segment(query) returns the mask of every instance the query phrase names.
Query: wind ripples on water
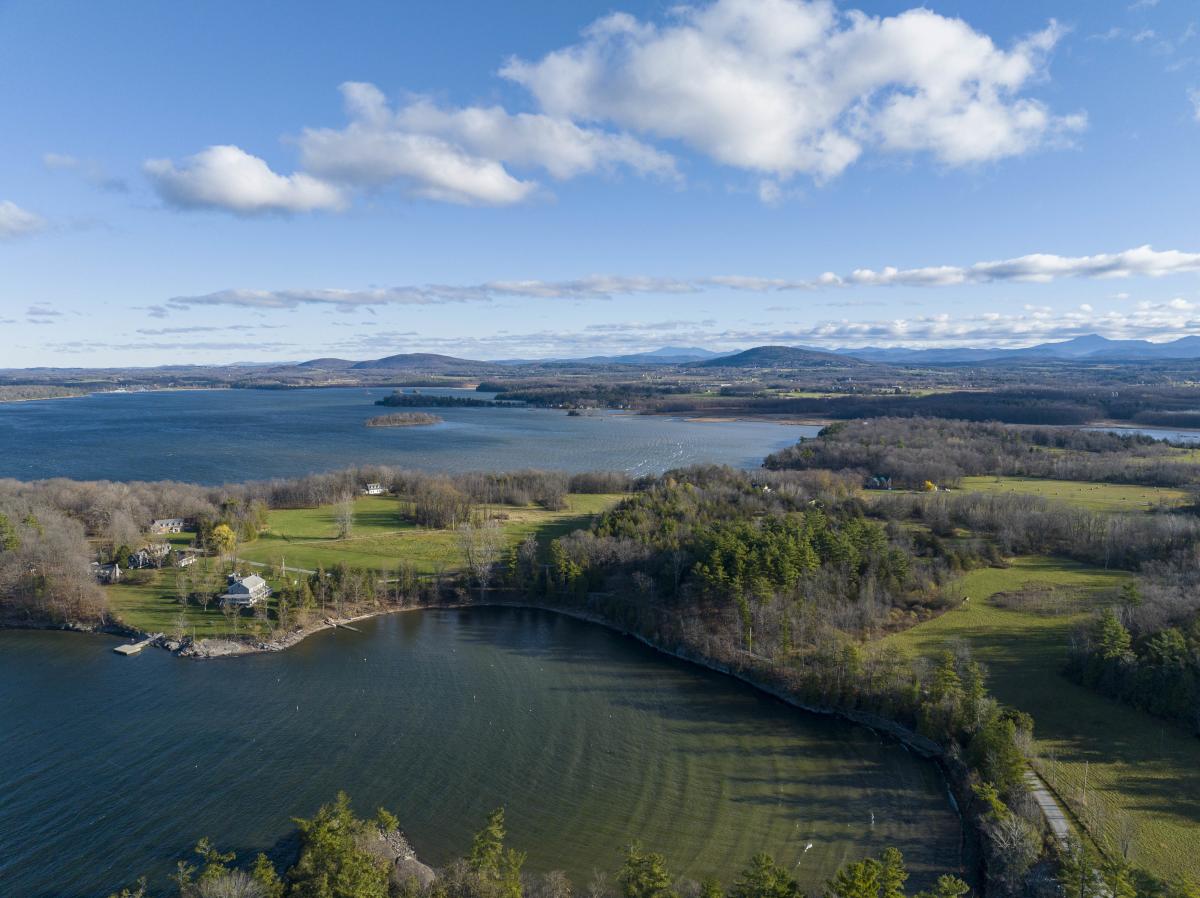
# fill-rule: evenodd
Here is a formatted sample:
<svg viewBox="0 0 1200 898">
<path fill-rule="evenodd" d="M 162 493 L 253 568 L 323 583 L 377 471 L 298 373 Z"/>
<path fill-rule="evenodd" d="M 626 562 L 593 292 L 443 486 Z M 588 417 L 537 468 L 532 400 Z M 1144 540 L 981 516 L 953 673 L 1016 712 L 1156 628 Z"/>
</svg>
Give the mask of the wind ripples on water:
<svg viewBox="0 0 1200 898">
<path fill-rule="evenodd" d="M 283 858 L 292 815 L 307 814 L 345 788 L 365 814 L 381 804 L 395 810 L 421 856 L 436 865 L 463 851 L 491 808 L 505 805 L 514 844 L 529 851 L 531 870 L 562 868 L 584 882 L 595 868 L 614 870 L 632 838 L 666 852 L 680 874 L 730 877 L 757 849 L 772 851 L 813 888 L 845 860 L 895 843 L 911 861 L 916 881 L 958 865 L 959 827 L 936 768 L 861 728 L 800 713 L 730 680 L 666 658 L 601 628 L 541 612 L 478 608 L 467 612 L 413 612 L 365 622 L 362 633 L 324 632 L 285 653 L 203 663 L 188 663 L 154 650 L 129 659 L 111 653 L 112 639 L 61 633 L 0 632 L 0 877 L 7 898 L 101 898 L 143 871 L 163 881 L 177 859 L 205 834 L 246 858 L 263 849 Z"/>
</svg>

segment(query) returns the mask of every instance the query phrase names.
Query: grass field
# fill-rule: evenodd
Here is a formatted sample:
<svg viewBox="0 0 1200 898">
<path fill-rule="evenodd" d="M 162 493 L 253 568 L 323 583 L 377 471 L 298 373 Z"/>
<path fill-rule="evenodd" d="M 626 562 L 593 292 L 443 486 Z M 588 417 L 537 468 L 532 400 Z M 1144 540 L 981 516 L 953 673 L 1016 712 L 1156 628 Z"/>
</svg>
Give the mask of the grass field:
<svg viewBox="0 0 1200 898">
<path fill-rule="evenodd" d="M 430 530 L 416 527 L 402 518 L 403 504 L 393 497 L 363 497 L 356 501 L 353 529 L 349 537 L 339 540 L 333 507 L 271 511 L 268 520 L 269 532 L 239 549 L 239 557 L 247 561 L 276 564 L 282 559 L 289 568 L 313 569 L 344 563 L 351 567 L 393 572 L 402 561 L 413 565 L 419 573 L 456 569 L 462 564 L 458 535 L 452 530 Z M 489 506 L 483 510 L 502 515 L 501 525 L 507 544 L 515 545 L 533 533 L 544 545 L 556 537 L 587 526 L 595 515 L 614 505 L 621 497 L 617 495 L 571 494 L 563 511 L 548 511 L 539 507 Z"/>
<path fill-rule="evenodd" d="M 269 515 L 269 532 L 238 550 L 240 560 L 274 565 L 283 559 L 289 568 L 313 569 L 344 563 L 351 567 L 391 572 L 404 560 L 421 573 L 456 570 L 463 564 L 457 534 L 453 531 L 421 529 L 401 520 L 402 503 L 392 497 L 363 497 L 356 500 L 354 524 L 350 538 L 338 539 L 333 507 L 272 511 Z M 206 611 L 196 606 L 181 607 L 175 595 L 175 569 L 139 572 L 106 589 L 111 613 L 122 622 L 146 632 L 185 633 L 201 638 L 229 636 L 233 625 L 215 604 Z M 535 507 L 496 506 L 485 509 L 505 516 L 501 524 L 507 544 L 515 545 L 533 533 L 544 547 L 552 539 L 588 525 L 594 516 L 620 501 L 620 495 L 571 494 L 565 510 L 549 511 Z M 172 536 L 172 542 L 189 545 L 191 534 Z M 245 633 L 251 621 L 245 617 L 238 621 L 239 631 Z M 216 563 L 202 558 L 199 564 Z"/>
<path fill-rule="evenodd" d="M 1091 832 L 1115 846 L 1124 833 L 1132 832 L 1132 861 L 1160 875 L 1200 876 L 1200 742 L 1177 728 L 1069 682 L 1061 674 L 1069 634 L 1081 619 L 1079 612 L 1057 615 L 1004 609 L 988 601 L 990 596 L 1042 584 L 1062 590 L 1077 590 L 1095 605 L 1127 576 L 1058 559 L 1039 557 L 1018 559 L 1007 569 L 986 568 L 969 573 L 959 583 L 969 601 L 961 607 L 886 640 L 911 652 L 931 656 L 958 643 L 966 643 L 988 668 L 990 689 L 1000 701 L 1033 714 L 1036 726 L 1039 772 Z"/>
<path fill-rule="evenodd" d="M 961 489 L 974 492 L 1015 493 L 1040 496 L 1051 500 L 1063 502 L 1096 512 L 1144 512 L 1161 505 L 1174 506 L 1182 504 L 1188 496 L 1184 491 L 1169 488 L 1015 477 L 978 476 L 962 478 Z"/>
<path fill-rule="evenodd" d="M 120 583 L 105 588 L 111 614 L 122 623 L 148 633 L 162 632 L 171 635 L 181 632 L 200 638 L 226 636 L 232 632 L 232 624 L 214 603 L 206 610 L 196 606 L 183 607 L 178 602 L 175 591 L 176 570 L 168 568 L 162 570 L 139 572 L 132 577 L 128 576 Z M 147 578 L 145 583 L 131 582 L 142 577 Z M 245 631 L 244 622 L 239 622 L 240 631 Z M 206 563 L 203 559 L 197 564 Z"/>
</svg>

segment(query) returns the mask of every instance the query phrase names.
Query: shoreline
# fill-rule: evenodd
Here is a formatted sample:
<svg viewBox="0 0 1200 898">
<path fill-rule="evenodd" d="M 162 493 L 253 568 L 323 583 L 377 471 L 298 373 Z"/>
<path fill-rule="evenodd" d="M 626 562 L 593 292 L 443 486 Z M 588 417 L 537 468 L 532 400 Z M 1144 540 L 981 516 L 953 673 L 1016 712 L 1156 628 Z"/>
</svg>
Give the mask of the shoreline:
<svg viewBox="0 0 1200 898">
<path fill-rule="evenodd" d="M 1073 425 L 1079 429 L 1094 429 L 1099 428 L 1124 432 L 1141 433 L 1148 431 L 1161 431 L 1185 434 L 1193 434 L 1200 438 L 1200 428 L 1195 428 L 1159 425 L 1150 425 L 1108 420 L 1102 420 L 1082 425 Z"/>
<path fill-rule="evenodd" d="M 0 405 L 75 399 L 101 395 L 132 395 L 150 393 L 192 392 L 205 391 L 220 391 L 234 389 L 228 386 L 213 386 L 198 387 L 164 387 L 128 389 L 122 388 L 103 390 L 82 390 L 78 392 L 57 396 L 49 396 L 6 399 L 0 398 Z"/>
<path fill-rule="evenodd" d="M 735 412 L 728 415 L 709 415 L 687 416 L 675 414 L 687 423 L 733 423 L 737 422 L 750 423 L 768 423 L 793 426 L 813 426 L 826 427 L 836 422 L 833 419 L 798 417 L 785 414 L 754 413 L 740 414 Z"/>
</svg>

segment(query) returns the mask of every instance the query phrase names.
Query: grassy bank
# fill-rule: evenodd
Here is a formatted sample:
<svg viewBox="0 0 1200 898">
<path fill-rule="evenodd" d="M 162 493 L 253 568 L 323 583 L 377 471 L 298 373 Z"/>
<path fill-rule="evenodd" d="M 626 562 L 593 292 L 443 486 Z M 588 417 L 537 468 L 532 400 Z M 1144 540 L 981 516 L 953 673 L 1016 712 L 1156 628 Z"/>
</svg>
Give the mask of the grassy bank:
<svg viewBox="0 0 1200 898">
<path fill-rule="evenodd" d="M 969 573 L 959 584 L 968 600 L 963 606 L 904 632 L 887 637 L 886 641 L 913 653 L 930 656 L 964 642 L 989 670 L 989 687 L 999 700 L 1032 714 L 1036 722 L 1038 770 L 1089 831 L 1116 847 L 1128 840 L 1131 860 L 1162 875 L 1200 876 L 1200 750 L 1200 742 L 1168 724 L 1069 682 L 1062 674 L 1069 635 L 1091 606 L 1103 601 L 1127 576 L 1055 558 L 1021 558 L 1005 569 L 986 568 Z M 1038 586 L 1057 596 L 1065 610 L 1002 608 L 995 597 Z"/>
</svg>

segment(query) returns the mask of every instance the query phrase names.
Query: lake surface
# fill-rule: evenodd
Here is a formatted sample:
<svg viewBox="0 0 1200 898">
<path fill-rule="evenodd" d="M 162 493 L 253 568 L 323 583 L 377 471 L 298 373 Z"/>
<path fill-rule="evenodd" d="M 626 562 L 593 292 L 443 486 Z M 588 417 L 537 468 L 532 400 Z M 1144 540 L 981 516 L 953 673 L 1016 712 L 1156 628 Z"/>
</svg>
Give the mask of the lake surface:
<svg viewBox="0 0 1200 898">
<path fill-rule="evenodd" d="M 1182 430 L 1167 428 L 1146 427 L 1106 426 L 1086 429 L 1100 430 L 1123 435 L 1130 434 L 1137 434 L 1150 437 L 1157 440 L 1165 440 L 1175 443 L 1200 443 L 1200 430 Z"/>
<path fill-rule="evenodd" d="M 450 472 L 541 468 L 573 471 L 616 470 L 645 475 L 700 461 L 756 468 L 765 455 L 817 433 L 819 427 L 753 422 L 700 423 L 679 418 L 608 413 L 570 418 L 564 411 L 532 408 L 433 408 L 445 423 L 425 427 L 365 428 L 365 419 L 389 411 L 372 404 L 391 389 L 230 390 L 100 394 L 69 399 L 0 404 L 0 477 L 141 480 L 175 479 L 206 484 L 298 476 L 362 463 Z M 472 391 L 430 391 L 480 397 Z"/>
<path fill-rule="evenodd" d="M 600 627 L 544 612 L 503 609 L 409 612 L 366 622 L 361 633 L 324 631 L 288 652 L 201 663 L 184 661 L 154 649 L 129 659 L 112 654 L 113 638 L 65 633 L 0 631 L 0 880 L 5 898 L 99 898 L 144 872 L 161 886 L 175 861 L 205 834 L 245 858 L 260 850 L 281 852 L 291 815 L 307 815 L 345 788 L 363 814 L 381 804 L 396 812 L 421 858 L 436 865 L 464 852 L 491 808 L 506 806 L 511 843 L 529 852 L 528 870 L 564 869 L 583 882 L 595 868 L 616 871 L 622 847 L 634 839 L 665 853 L 678 874 L 731 876 L 758 850 L 772 851 L 812 891 L 842 863 L 894 844 L 909 860 L 915 888 L 958 865 L 960 829 L 936 766 L 862 728 L 796 711 L 723 676 L 669 659 Z"/>
</svg>

